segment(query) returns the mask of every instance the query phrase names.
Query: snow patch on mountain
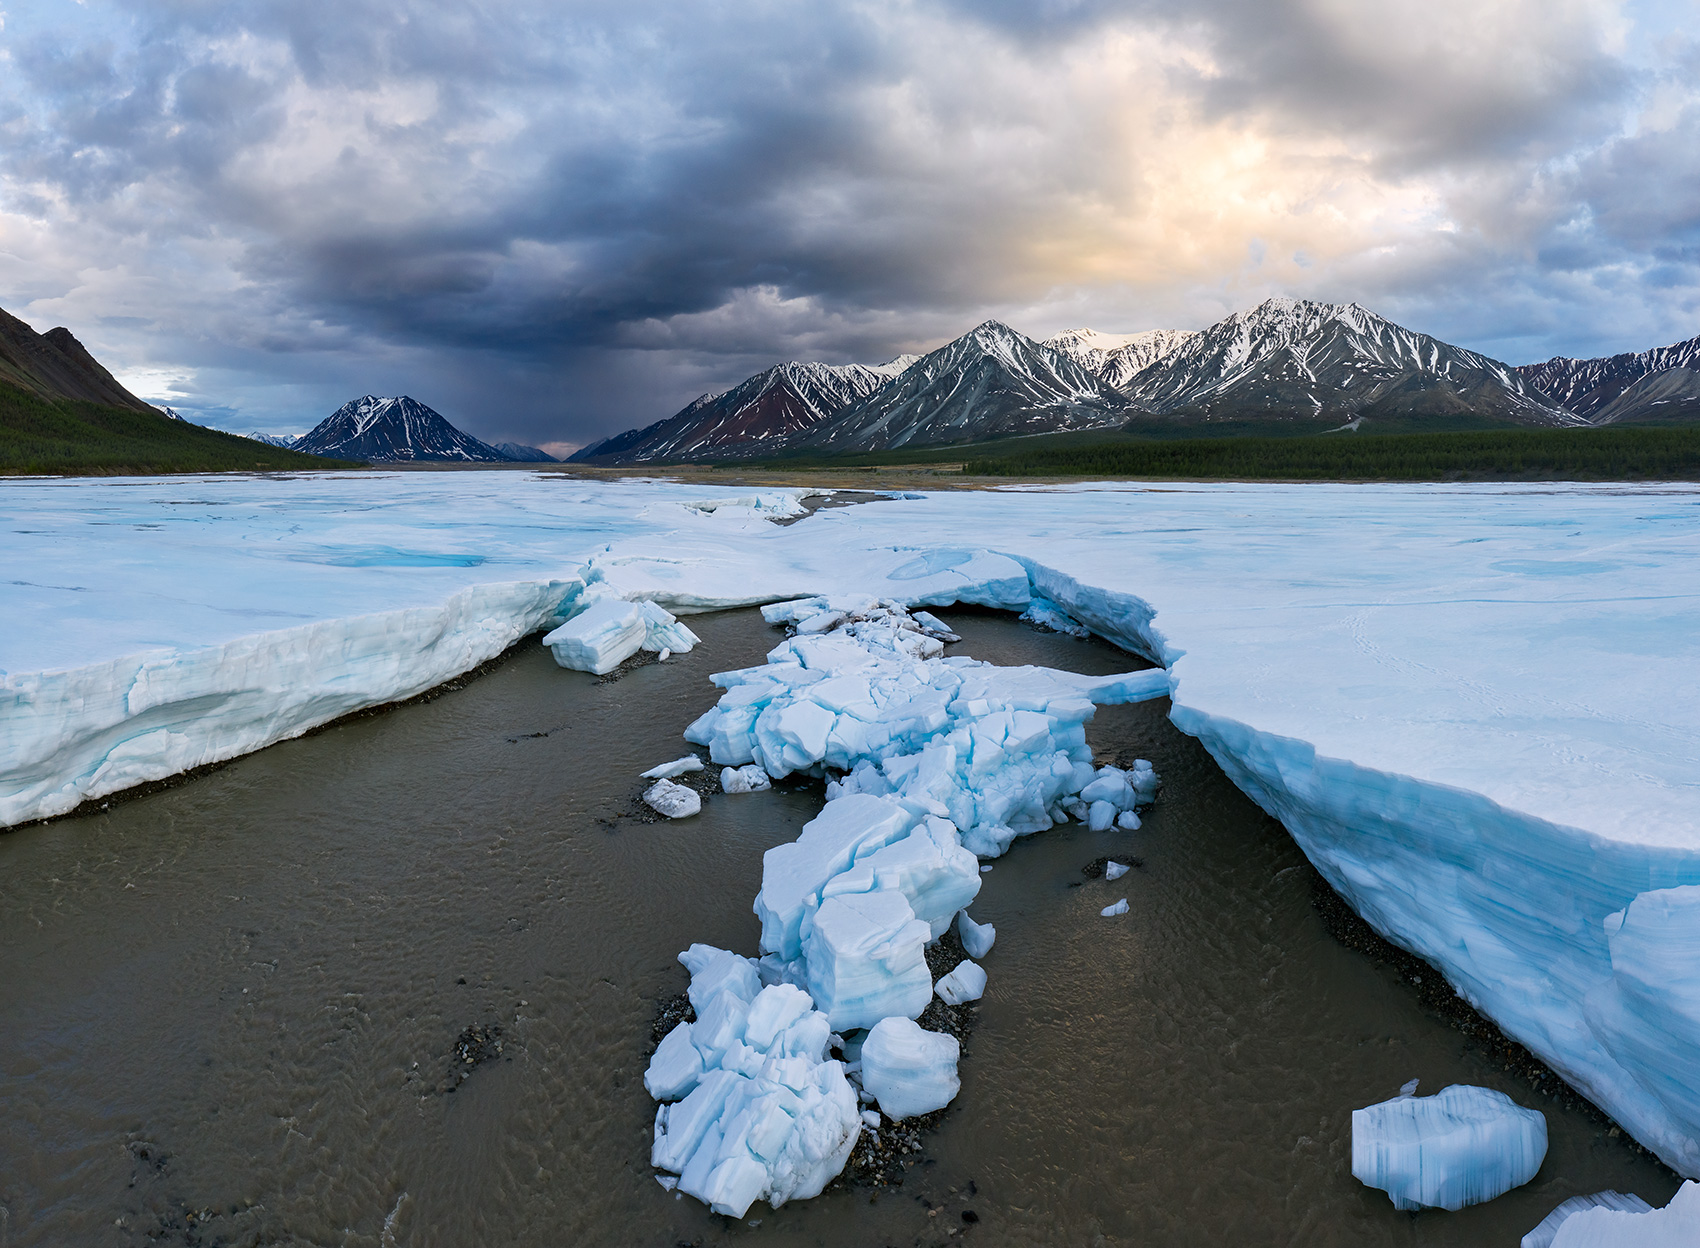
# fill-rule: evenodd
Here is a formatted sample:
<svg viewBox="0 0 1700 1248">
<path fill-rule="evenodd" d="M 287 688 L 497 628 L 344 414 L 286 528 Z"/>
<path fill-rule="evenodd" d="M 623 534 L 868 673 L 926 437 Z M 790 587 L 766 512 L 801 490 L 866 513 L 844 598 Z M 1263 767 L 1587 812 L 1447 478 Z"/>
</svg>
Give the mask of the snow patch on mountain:
<svg viewBox="0 0 1700 1248">
<path fill-rule="evenodd" d="M 462 432 L 434 410 L 407 396 L 381 397 L 367 395 L 347 403 L 295 443 L 293 449 L 319 455 L 376 462 L 451 461 L 468 462 L 507 462 L 508 455 Z"/>
</svg>

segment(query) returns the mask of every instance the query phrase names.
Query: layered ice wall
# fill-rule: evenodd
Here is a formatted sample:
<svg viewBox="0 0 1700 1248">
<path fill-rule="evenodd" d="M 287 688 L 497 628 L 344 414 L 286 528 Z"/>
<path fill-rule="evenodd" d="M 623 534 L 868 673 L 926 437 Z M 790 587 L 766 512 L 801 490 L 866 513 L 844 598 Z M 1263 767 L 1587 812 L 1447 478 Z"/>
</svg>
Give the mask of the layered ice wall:
<svg viewBox="0 0 1700 1248">
<path fill-rule="evenodd" d="M 513 473 L 381 477 L 5 483 L 0 492 L 7 530 L 0 686 L 0 820 L 17 823 L 130 778 L 155 778 L 232 740 L 263 744 L 332 716 L 349 671 L 371 677 L 352 700 L 385 701 L 430 680 L 433 637 L 447 666 L 494 654 L 536 595 L 379 629 L 370 653 L 348 647 L 363 618 L 420 607 L 436 613 L 472 586 L 596 583 L 676 612 L 819 595 L 867 595 L 923 605 L 963 600 L 1025 611 L 1035 596 L 1169 668 L 1174 722 L 1200 738 L 1239 785 L 1284 822 L 1330 882 L 1385 935 L 1436 964 L 1460 991 L 1683 1173 L 1700 1174 L 1695 1090 L 1665 1076 L 1671 1055 L 1700 1052 L 1700 988 L 1657 969 L 1645 931 L 1693 933 L 1680 891 L 1700 884 L 1694 794 L 1700 775 L 1700 493 L 1687 486 L 1108 486 L 913 497 L 827 512 L 782 529 L 735 494 L 653 482 L 586 485 Z M 291 629 L 327 624 L 296 667 L 273 665 Z M 198 678 L 196 653 L 236 646 Z"/>
</svg>

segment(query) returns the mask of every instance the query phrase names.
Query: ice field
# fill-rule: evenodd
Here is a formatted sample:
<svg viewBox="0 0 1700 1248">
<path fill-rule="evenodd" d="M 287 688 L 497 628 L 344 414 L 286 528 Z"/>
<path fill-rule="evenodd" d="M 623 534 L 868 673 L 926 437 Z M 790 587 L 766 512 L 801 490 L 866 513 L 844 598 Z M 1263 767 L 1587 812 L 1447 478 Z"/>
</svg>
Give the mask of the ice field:
<svg viewBox="0 0 1700 1248">
<path fill-rule="evenodd" d="M 882 598 L 920 607 L 962 601 L 1022 611 L 1038 596 L 1098 633 L 1165 665 L 1175 724 L 1201 740 L 1240 787 L 1285 824 L 1320 871 L 1378 930 L 1441 968 L 1458 990 L 1683 1174 L 1700 1176 L 1700 748 L 1700 492 L 1687 487 L 1543 486 L 1126 485 L 930 494 L 823 512 L 784 528 L 768 520 L 798 510 L 790 496 L 652 482 L 594 483 L 527 474 L 473 472 L 392 476 L 4 482 L 6 626 L 0 636 L 0 824 L 65 812 L 86 799 L 246 752 L 356 709 L 416 694 L 601 601 L 648 599 L 674 613 L 816 596 Z"/>
</svg>

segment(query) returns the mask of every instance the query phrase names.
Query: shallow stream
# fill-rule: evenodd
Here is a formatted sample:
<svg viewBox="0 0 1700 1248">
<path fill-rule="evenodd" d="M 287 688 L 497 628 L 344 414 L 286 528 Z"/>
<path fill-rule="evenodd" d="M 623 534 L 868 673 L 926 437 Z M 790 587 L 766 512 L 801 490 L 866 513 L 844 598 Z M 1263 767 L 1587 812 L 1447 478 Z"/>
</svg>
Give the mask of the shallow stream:
<svg viewBox="0 0 1700 1248">
<path fill-rule="evenodd" d="M 779 637 L 749 610 L 691 618 L 704 646 L 610 682 L 562 670 L 530 644 L 466 688 L 276 746 L 185 784 L 87 816 L 0 834 L 0 1248 L 64 1244 L 753 1245 L 1064 1244 L 1511 1245 L 1566 1196 L 1612 1186 L 1663 1204 L 1677 1181 L 1592 1118 L 1539 1095 L 1425 1007 L 1395 972 L 1335 942 L 1312 906 L 1312 872 L 1281 827 L 1240 795 L 1200 747 L 1168 725 L 1165 702 L 1101 709 L 1088 734 L 1101 761 L 1153 760 L 1165 786 L 1140 833 L 1060 828 L 1020 842 L 986 876 L 973 914 L 999 930 L 958 1099 L 897 1188 L 848 1187 L 735 1224 L 661 1190 L 646 1162 L 654 1107 L 641 1088 L 655 1003 L 686 984 L 675 953 L 696 940 L 754 953 L 761 856 L 819 811 L 818 784 L 711 800 L 695 820 L 643 823 L 634 773 L 684 752 L 679 732 L 715 699 L 710 672 L 758 663 Z M 1461 1214 L 1402 1214 L 1349 1176 L 1350 1113 L 1416 1076 L 1428 1093 L 1454 1081 L 1494 1086 L 1547 1113 L 1552 1149 L 1533 1184 Z M 1099 673 L 1144 665 L 1104 643 L 1039 633 L 992 612 L 939 612 L 965 636 L 952 653 Z M 1081 868 L 1106 854 L 1141 863 L 1120 881 L 1087 880 Z M 1106 920 L 1097 911 L 1125 895 L 1132 912 Z"/>
</svg>

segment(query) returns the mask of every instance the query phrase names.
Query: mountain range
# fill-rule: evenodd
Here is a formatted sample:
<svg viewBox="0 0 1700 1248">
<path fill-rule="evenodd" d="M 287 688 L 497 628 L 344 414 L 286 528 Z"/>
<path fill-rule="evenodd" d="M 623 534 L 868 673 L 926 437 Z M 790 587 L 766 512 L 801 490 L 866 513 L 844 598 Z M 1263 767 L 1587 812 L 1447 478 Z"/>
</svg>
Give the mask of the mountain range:
<svg viewBox="0 0 1700 1248">
<path fill-rule="evenodd" d="M 1518 368 L 1410 330 L 1357 305 L 1274 298 L 1202 330 L 1113 335 L 1079 328 L 1039 342 L 993 320 L 922 357 L 902 357 L 878 368 L 793 362 L 772 367 L 719 395 L 704 395 L 673 416 L 585 447 L 572 460 L 610 464 L 746 458 L 964 444 L 1013 435 L 1099 428 L 1176 435 L 1217 430 L 1317 432 L 1346 428 L 1559 427 L 1700 420 L 1700 339 L 1652 351 L 1593 360 L 1559 359 Z"/>
</svg>

